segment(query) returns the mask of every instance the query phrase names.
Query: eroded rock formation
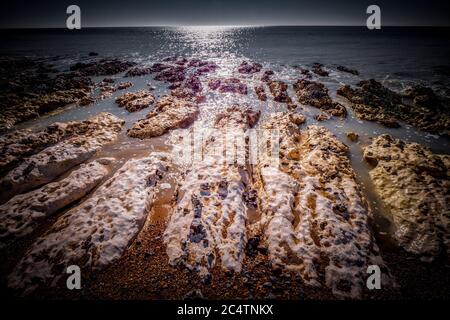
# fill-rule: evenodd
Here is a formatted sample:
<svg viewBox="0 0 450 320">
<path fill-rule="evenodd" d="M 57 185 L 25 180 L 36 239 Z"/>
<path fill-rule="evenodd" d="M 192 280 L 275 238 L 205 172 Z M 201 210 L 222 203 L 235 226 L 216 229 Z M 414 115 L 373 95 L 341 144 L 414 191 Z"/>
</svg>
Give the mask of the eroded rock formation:
<svg viewBox="0 0 450 320">
<path fill-rule="evenodd" d="M 347 113 L 345 107 L 338 103 L 332 101 L 331 97 L 329 96 L 328 91 L 324 84 L 318 82 L 312 81 L 305 79 L 301 79 L 294 83 L 294 89 L 297 95 L 298 99 L 300 103 L 313 106 L 322 110 L 323 111 L 335 116 L 341 117 L 345 117 Z"/>
<path fill-rule="evenodd" d="M 178 128 L 186 128 L 194 122 L 199 112 L 197 104 L 191 101 L 185 99 L 181 99 L 170 95 L 162 97 L 155 105 L 154 109 L 144 119 L 137 121 L 127 133 L 130 137 L 139 138 L 149 138 L 159 136 L 164 134 L 170 130 Z"/>
<path fill-rule="evenodd" d="M 370 121 L 375 121 L 389 127 L 400 127 L 398 120 L 404 121 L 422 130 L 438 134 L 449 136 L 450 120 L 450 112 L 446 105 L 434 93 L 431 89 L 422 87 L 413 88 L 406 90 L 405 96 L 413 100 L 412 106 L 404 102 L 401 95 L 385 87 L 378 81 L 371 79 L 359 82 L 356 87 L 352 87 L 345 85 L 338 89 L 337 93 L 346 98 L 352 103 L 352 107 L 359 118 Z"/>
<path fill-rule="evenodd" d="M 274 101 L 278 102 L 287 103 L 291 103 L 292 101 L 287 92 L 288 85 L 285 83 L 281 81 L 270 81 L 269 84 L 269 88 L 274 100 Z"/>
<path fill-rule="evenodd" d="M 407 143 L 387 135 L 382 135 L 375 138 L 370 145 L 364 148 L 364 159 L 375 167 L 369 172 L 377 192 L 388 210 L 385 214 L 391 218 L 395 228 L 394 236 L 400 246 L 409 252 L 420 256 L 423 261 L 431 261 L 442 255 L 450 257 L 450 206 L 450 156 L 433 154 L 429 149 L 416 143 Z"/>
<path fill-rule="evenodd" d="M 267 96 L 265 92 L 264 86 L 260 85 L 261 86 L 255 86 L 255 92 L 257 96 L 260 101 L 265 101 L 267 100 Z"/>
<path fill-rule="evenodd" d="M 15 85 L 4 85 L 1 91 L 0 108 L 0 132 L 8 130 L 18 123 L 36 118 L 46 113 L 73 103 L 79 103 L 83 100 L 89 99 L 93 88 L 93 82 L 88 78 L 71 74 L 59 74 L 54 77 L 45 76 L 41 77 L 35 76 L 32 70 L 23 70 L 22 75 L 17 75 L 9 82 Z"/>
<path fill-rule="evenodd" d="M 54 179 L 71 168 L 85 161 L 91 157 L 106 144 L 115 140 L 123 125 L 124 121 L 109 113 L 101 113 L 83 122 L 88 128 L 81 134 L 72 136 L 27 158 L 17 167 L 8 172 L 0 182 L 0 187 L 2 191 L 0 197 L 0 201 L 4 201 L 18 194 L 47 183 Z"/>
<path fill-rule="evenodd" d="M 238 79 L 236 78 L 229 78 L 225 79 L 211 79 L 208 83 L 208 87 L 212 90 L 217 90 L 221 93 L 229 92 L 232 93 L 237 93 L 245 95 L 249 92 L 248 91 L 247 86 Z"/>
<path fill-rule="evenodd" d="M 107 165 L 115 159 L 108 158 L 104 158 L 85 164 L 83 164 L 64 179 L 56 182 L 50 183 L 36 190 L 16 196 L 4 204 L 0 206 L 0 246 L 25 236 L 34 231 L 39 224 L 59 210 L 81 198 L 87 194 L 105 178 L 109 171 Z"/>
<path fill-rule="evenodd" d="M 259 72 L 262 68 L 262 65 L 258 63 L 248 62 L 249 61 L 244 61 L 239 65 L 238 70 L 238 72 L 244 74 L 251 74 Z"/>
<path fill-rule="evenodd" d="M 101 60 L 89 62 L 86 63 L 82 62 L 77 63 L 70 67 L 70 70 L 84 76 L 91 76 L 112 75 L 123 72 L 135 65 L 135 63 L 118 59 L 101 59 Z"/>
<path fill-rule="evenodd" d="M 152 69 L 149 67 L 133 67 L 126 72 L 125 77 L 131 77 L 148 75 L 148 74 L 152 73 Z"/>
<path fill-rule="evenodd" d="M 146 108 L 155 102 L 155 98 L 149 90 L 144 89 L 134 92 L 127 92 L 120 96 L 115 99 L 115 101 L 120 107 L 124 107 L 127 111 L 132 112 L 136 112 Z"/>
<path fill-rule="evenodd" d="M 9 286 L 14 289 L 23 290 L 27 293 L 34 290 L 40 286 L 50 287 L 56 285 L 58 280 L 65 274 L 65 269 L 70 265 L 76 264 L 85 271 L 92 270 L 99 270 L 120 258 L 123 253 L 142 227 L 154 200 L 158 182 L 167 170 L 168 165 L 166 154 L 153 154 L 147 157 L 129 160 L 86 201 L 62 215 L 48 231 L 34 242 L 9 277 Z"/>
<path fill-rule="evenodd" d="M 251 109 L 233 106 L 217 116 L 214 125 L 215 129 L 212 135 L 203 140 L 204 159 L 193 163 L 185 175 L 185 179 L 181 182 L 178 194 L 180 195 L 164 235 L 164 241 L 166 245 L 170 263 L 174 265 L 180 264 L 197 271 L 204 277 L 204 281 L 208 281 L 209 272 L 220 260 L 221 266 L 224 270 L 239 272 L 241 268 L 246 241 L 246 231 L 248 196 L 251 186 L 250 175 L 244 164 L 240 165 L 233 161 L 225 163 L 222 151 L 217 152 L 217 148 L 223 148 L 225 135 L 232 133 L 238 135 L 237 139 L 244 138 L 244 134 L 247 129 L 255 125 L 259 117 L 259 113 Z M 234 150 L 235 144 L 228 140 L 226 151 Z"/>
<path fill-rule="evenodd" d="M 357 70 L 349 68 L 345 66 L 339 65 L 337 68 L 338 71 L 349 73 L 355 75 L 359 75 L 359 72 Z"/>
<path fill-rule="evenodd" d="M 327 76 L 329 75 L 328 71 L 324 70 L 323 68 L 323 64 L 319 63 L 314 63 L 312 67 L 312 71 L 316 74 L 320 76 Z"/>
<path fill-rule="evenodd" d="M 369 265 L 376 264 L 384 270 L 383 274 L 388 275 L 369 227 L 369 213 L 347 156 L 348 148 L 343 144 L 326 129 L 319 126 L 310 126 L 301 132 L 292 121 L 289 114 L 276 113 L 272 116 L 263 128 L 280 130 L 280 166 L 273 166 L 264 157 L 258 165 L 259 189 L 262 214 L 261 223 L 269 247 L 269 255 L 274 268 L 279 268 L 298 273 L 308 285 L 326 285 L 337 297 L 360 297 L 365 287 L 366 270 Z"/>
</svg>

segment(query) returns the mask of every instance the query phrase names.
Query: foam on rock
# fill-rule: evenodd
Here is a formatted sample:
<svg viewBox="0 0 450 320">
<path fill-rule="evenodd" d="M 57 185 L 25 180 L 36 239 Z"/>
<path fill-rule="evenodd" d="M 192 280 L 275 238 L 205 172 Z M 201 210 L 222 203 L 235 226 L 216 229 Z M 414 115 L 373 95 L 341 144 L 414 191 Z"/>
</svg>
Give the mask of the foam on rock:
<svg viewBox="0 0 450 320">
<path fill-rule="evenodd" d="M 262 216 L 261 222 L 268 245 L 270 259 L 274 268 L 280 268 L 299 273 L 305 283 L 315 286 L 326 285 L 338 297 L 360 297 L 365 287 L 366 272 L 368 265 L 378 265 L 382 270 L 383 282 L 386 282 L 388 273 L 380 256 L 378 248 L 369 228 L 369 211 L 357 183 L 347 155 L 348 147 L 343 144 L 324 127 L 310 126 L 303 131 L 292 121 L 290 115 L 285 113 L 275 113 L 262 128 L 280 130 L 280 167 L 270 165 L 269 160 L 262 158 L 258 165 L 258 185 Z"/>
<path fill-rule="evenodd" d="M 449 207 L 450 199 L 450 156 L 433 154 L 429 149 L 416 143 L 406 143 L 389 135 L 382 135 L 375 138 L 370 145 L 364 148 L 364 159 L 375 166 L 370 172 L 375 188 L 389 212 L 395 227 L 394 237 L 400 246 L 409 252 L 420 256 L 421 260 L 428 261 L 434 260 L 444 252 L 450 258 L 450 211 Z"/>
<path fill-rule="evenodd" d="M 14 197 L 6 203 L 0 206 L 0 246 L 29 234 L 35 230 L 43 220 L 56 212 L 86 195 L 102 181 L 107 175 L 109 171 L 107 165 L 115 159 L 109 158 L 104 158 L 86 164 L 82 164 L 78 169 L 73 171 L 69 176 L 59 181 L 48 184 L 38 189 L 25 194 L 18 195 Z"/>
<path fill-rule="evenodd" d="M 45 149 L 38 153 L 26 159 L 17 167 L 6 174 L 4 178 L 0 181 L 0 186 L 2 190 L 0 197 L 0 201 L 5 201 L 9 199 L 14 195 L 24 192 L 49 182 L 73 167 L 85 161 L 91 157 L 106 144 L 116 139 L 124 123 L 124 121 L 109 113 L 101 113 L 85 121 L 87 125 L 88 129 L 81 134 L 73 136 Z"/>
<path fill-rule="evenodd" d="M 78 265 L 83 270 L 97 271 L 114 262 L 121 256 L 143 226 L 151 206 L 154 201 L 158 182 L 168 169 L 167 155 L 160 153 L 155 153 L 143 158 L 129 160 L 108 180 L 93 193 L 91 197 L 78 206 L 70 210 L 58 219 L 54 225 L 42 236 L 36 240 L 8 278 L 10 288 L 22 290 L 26 293 L 32 291 L 40 286 L 45 287 L 55 286 L 60 278 L 65 275 L 65 269 L 70 265 Z"/>
<path fill-rule="evenodd" d="M 256 123 L 259 117 L 259 112 L 234 106 L 217 116 L 214 127 L 216 135 L 208 137 L 202 145 L 205 155 L 203 159 L 195 162 L 187 172 L 178 192 L 180 196 L 164 234 L 164 241 L 166 245 L 170 263 L 174 265 L 180 264 L 197 271 L 207 279 L 209 272 L 219 261 L 224 270 L 240 272 L 246 243 L 247 202 L 247 195 L 251 188 L 249 174 L 245 166 L 234 163 L 225 163 L 221 152 L 211 152 L 215 148 L 223 146 L 223 138 L 226 134 L 231 132 L 244 135 L 245 131 Z M 234 148 L 227 145 L 227 150 Z"/>
</svg>

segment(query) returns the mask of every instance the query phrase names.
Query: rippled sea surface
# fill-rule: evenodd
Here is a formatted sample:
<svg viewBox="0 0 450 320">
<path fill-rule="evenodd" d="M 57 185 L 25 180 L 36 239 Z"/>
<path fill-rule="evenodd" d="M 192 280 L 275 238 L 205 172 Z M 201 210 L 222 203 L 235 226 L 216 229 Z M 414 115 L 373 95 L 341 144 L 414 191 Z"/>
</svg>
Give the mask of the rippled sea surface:
<svg viewBox="0 0 450 320">
<path fill-rule="evenodd" d="M 314 62 L 321 62 L 330 73 L 330 77 L 315 77 L 328 87 L 333 98 L 347 106 L 346 102 L 335 96 L 336 90 L 341 84 L 354 84 L 363 79 L 375 78 L 393 90 L 399 91 L 412 84 L 421 83 L 433 87 L 437 92 L 449 94 L 450 74 L 450 28 L 385 28 L 373 32 L 361 27 L 144 27 L 139 28 L 90 28 L 74 31 L 59 29 L 1 31 L 2 43 L 0 54 L 16 55 L 43 58 L 62 71 L 68 70 L 72 63 L 99 58 L 87 56 L 90 51 L 99 53 L 99 57 L 117 57 L 135 61 L 144 65 L 150 65 L 169 56 L 203 59 L 216 62 L 220 68 L 209 77 L 237 76 L 250 87 L 249 94 L 245 96 L 230 94 L 207 93 L 207 101 L 202 106 L 201 118 L 206 121 L 219 111 L 234 103 L 248 104 L 262 111 L 262 121 L 271 112 L 286 110 L 285 105 L 271 101 L 261 102 L 257 100 L 252 89 L 260 75 L 246 76 L 236 73 L 237 66 L 244 60 L 252 60 L 275 72 L 274 78 L 291 84 L 301 76 L 295 66 L 310 68 Z M 388 129 L 377 124 L 356 119 L 348 106 L 349 116 L 345 120 L 333 119 L 320 123 L 335 133 L 339 139 L 350 145 L 352 164 L 376 212 L 376 198 L 372 193 L 366 165 L 362 160 L 361 147 L 368 143 L 371 137 L 384 133 L 389 133 L 404 140 L 422 143 L 440 153 L 450 153 L 450 140 L 418 131 L 404 124 L 398 129 Z M 132 114 L 114 104 L 114 98 L 122 92 L 116 92 L 113 96 L 86 107 L 72 107 L 48 116 L 22 124 L 22 127 L 40 128 L 56 121 L 83 119 L 102 111 L 111 112 L 125 119 L 127 128 L 148 113 L 148 109 Z M 102 155 L 113 155 L 125 159 L 153 149 L 163 149 L 164 138 L 141 141 L 134 140 L 123 134 L 119 142 L 103 150 Z M 132 91 L 144 88 L 149 84 L 155 88 L 158 96 L 168 93 L 167 84 L 153 80 L 153 75 L 125 79 L 133 82 Z M 300 111 L 307 116 L 307 125 L 315 123 L 313 117 L 319 110 L 305 106 Z M 359 70 L 359 76 L 336 71 L 338 64 Z M 359 143 L 350 143 L 345 136 L 348 131 L 358 132 L 360 139 Z M 296 97 L 290 85 L 289 96 Z M 115 78 L 121 78 L 124 74 L 118 74 Z"/>
</svg>

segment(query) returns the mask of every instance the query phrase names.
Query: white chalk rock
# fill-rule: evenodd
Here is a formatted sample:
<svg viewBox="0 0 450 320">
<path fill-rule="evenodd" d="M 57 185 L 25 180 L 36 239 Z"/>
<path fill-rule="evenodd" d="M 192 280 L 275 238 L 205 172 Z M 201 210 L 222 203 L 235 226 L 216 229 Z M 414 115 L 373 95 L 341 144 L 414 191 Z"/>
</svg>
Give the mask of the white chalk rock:
<svg viewBox="0 0 450 320">
<path fill-rule="evenodd" d="M 56 284 L 60 277 L 65 275 L 65 267 L 76 263 L 83 270 L 98 270 L 110 264 L 120 258 L 133 239 L 137 236 L 145 221 L 152 203 L 155 199 L 156 185 L 165 173 L 168 167 L 167 159 L 165 154 L 156 153 L 144 158 L 129 160 L 108 180 L 93 193 L 91 197 L 78 206 L 70 210 L 58 219 L 48 232 L 36 240 L 9 277 L 9 286 L 27 292 L 34 290 L 38 285 L 45 286 L 51 286 Z"/>
</svg>

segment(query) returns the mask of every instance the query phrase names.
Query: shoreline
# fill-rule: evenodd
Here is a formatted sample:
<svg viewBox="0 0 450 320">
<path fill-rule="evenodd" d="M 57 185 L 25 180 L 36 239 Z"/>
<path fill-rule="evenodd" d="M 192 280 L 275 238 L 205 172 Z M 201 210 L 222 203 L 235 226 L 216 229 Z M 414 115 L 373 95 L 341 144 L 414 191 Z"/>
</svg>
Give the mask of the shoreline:
<svg viewBox="0 0 450 320">
<path fill-rule="evenodd" d="M 243 271 L 230 274 L 223 271 L 218 264 L 210 270 L 212 282 L 202 284 L 202 278 L 193 272 L 171 267 L 167 258 L 163 236 L 167 221 L 176 206 L 174 199 L 177 188 L 173 187 L 184 180 L 178 180 L 180 168 L 173 167 L 171 173 L 169 195 L 160 195 L 168 191 L 160 190 L 152 205 L 153 209 L 146 214 L 145 223 L 120 258 L 100 272 L 88 272 L 88 280 L 83 282 L 83 292 L 77 293 L 54 287 L 33 293 L 31 297 L 90 299 L 157 298 L 183 298 L 198 294 L 194 289 L 199 289 L 205 299 L 227 298 L 260 299 L 270 298 L 291 299 L 335 299 L 328 288 L 315 289 L 308 286 L 294 273 L 280 274 L 273 270 L 268 256 L 260 253 L 252 257 L 246 255 L 243 259 Z M 146 107 L 136 112 L 129 112 L 114 104 L 113 99 L 124 92 L 135 92 L 149 81 L 154 76 L 146 74 L 120 79 L 125 70 L 112 64 L 110 70 L 87 63 L 81 66 L 81 73 L 85 72 L 87 77 L 96 77 L 100 69 L 100 77 L 107 76 L 101 72 L 112 72 L 118 84 L 120 80 L 135 82 L 131 87 L 96 101 L 95 91 L 106 86 L 105 81 L 94 84 L 91 91 L 95 100 L 88 107 L 74 107 L 68 111 L 78 112 L 80 108 L 87 110 L 99 105 L 119 110 L 125 121 L 125 127 L 119 135 L 118 139 L 104 147 L 88 160 L 92 161 L 107 156 L 118 156 L 115 168 L 107 177 L 112 176 L 125 160 L 141 157 L 150 153 L 149 147 L 156 151 L 167 151 L 171 150 L 170 141 L 182 127 L 188 129 L 192 122 L 184 122 L 185 114 L 189 119 L 193 104 L 199 104 L 200 118 L 193 121 L 212 121 L 212 114 L 207 113 L 209 107 L 217 106 L 218 101 L 211 99 L 212 91 L 209 73 L 214 73 L 216 68 L 211 62 L 193 62 L 194 70 L 207 66 L 199 75 L 200 83 L 208 92 L 205 103 L 199 99 L 203 91 L 198 89 L 198 83 L 193 81 L 179 85 L 189 85 L 189 92 L 171 90 L 176 96 L 170 106 L 179 113 L 167 113 L 167 107 L 160 107 L 163 88 L 156 89 L 156 101 L 145 101 L 147 105 L 156 105 L 156 122 L 170 133 L 156 134 L 161 137 L 141 140 L 127 137 L 127 129 L 148 113 L 152 107 Z M 385 222 L 380 217 L 381 208 L 373 208 L 375 224 L 371 224 L 381 250 L 381 255 L 400 285 L 399 291 L 389 290 L 378 293 L 363 293 L 366 298 L 380 299 L 417 298 L 422 290 L 427 292 L 427 296 L 445 297 L 447 293 L 449 270 L 442 261 L 429 264 L 418 263 L 415 257 L 391 246 L 391 240 L 387 240 L 385 226 L 376 225 Z M 356 171 L 354 163 L 362 160 L 362 151 L 370 142 L 370 136 L 380 136 L 369 131 L 358 130 L 359 142 L 353 142 L 345 137 L 351 124 L 342 130 L 342 123 L 357 123 L 349 102 L 336 97 L 334 90 L 330 90 L 330 99 L 341 102 L 348 115 L 346 120 L 334 117 L 323 122 L 312 120 L 321 112 L 308 101 L 297 106 L 295 110 L 285 104 L 297 103 L 297 93 L 291 88 L 294 81 L 283 79 L 288 85 L 286 89 L 281 81 L 272 87 L 266 86 L 268 100 L 277 99 L 281 102 L 259 102 L 266 106 L 258 123 L 264 123 L 274 110 L 281 110 L 306 116 L 308 126 L 315 124 L 333 128 L 341 134 L 336 138 L 348 145 L 353 168 L 356 172 L 356 179 L 371 207 L 380 205 L 372 202 L 380 200 L 377 194 L 368 190 L 371 184 L 367 166 L 363 164 Z M 45 236 L 48 228 L 64 214 L 90 198 L 95 190 L 61 209 L 23 240 L 8 246 L 5 250 L 5 261 L 1 263 L 2 269 L 1 283 L 4 290 L 7 275 L 25 252 L 38 236 Z M 214 94 L 220 96 L 243 95 L 242 85 L 247 85 L 250 92 L 252 88 L 248 83 L 253 83 L 262 72 L 256 64 L 237 65 L 242 68 L 242 83 L 238 83 L 233 77 L 221 77 L 222 83 Z M 159 78 L 171 85 L 178 82 L 181 70 L 173 67 L 179 61 L 175 59 L 162 62 L 171 66 L 155 72 L 165 73 Z M 185 100 L 191 104 L 187 111 L 180 111 Z M 68 174 L 69 170 L 55 176 L 57 181 Z M 229 106 L 225 99 L 223 107 L 216 108 L 219 113 Z M 252 236 L 251 225 L 246 230 L 248 239 Z M 321 82 L 321 75 L 314 75 L 313 81 Z M 264 237 L 261 246 L 267 249 L 268 245 Z M 67 110 L 62 109 L 59 115 L 63 118 Z M 326 65 L 325 71 L 336 72 Z M 192 283 L 200 283 L 194 288 L 190 288 Z M 250 93 L 249 97 L 256 101 L 254 94 Z M 53 123 L 52 116 L 45 121 Z M 306 125 L 300 125 L 303 133 Z M 25 160 L 30 156 L 25 152 Z M 16 257 L 10 257 L 19 251 Z M 418 283 L 416 278 L 420 271 Z M 106 111 L 99 108 L 95 111 Z M 440 146 L 449 152 L 448 148 Z"/>
</svg>

